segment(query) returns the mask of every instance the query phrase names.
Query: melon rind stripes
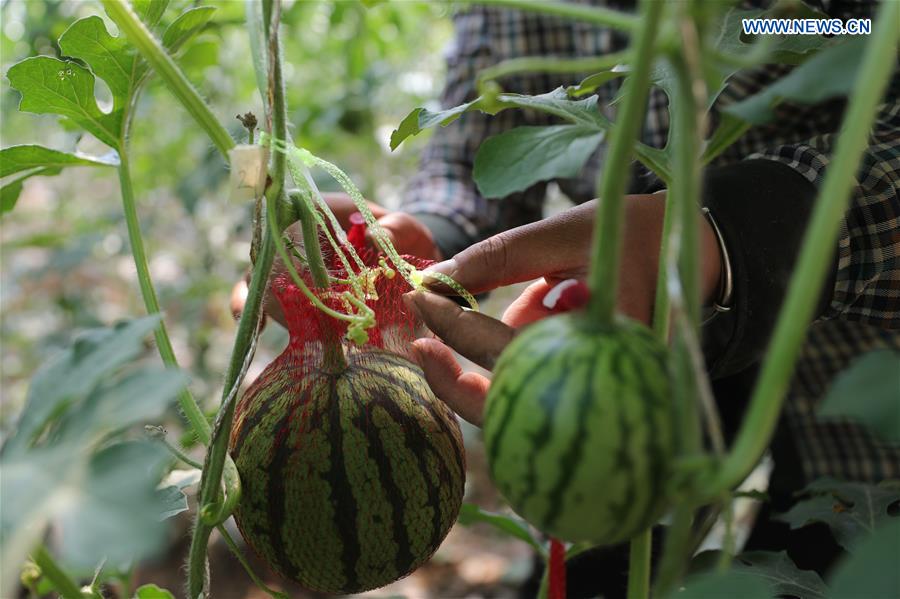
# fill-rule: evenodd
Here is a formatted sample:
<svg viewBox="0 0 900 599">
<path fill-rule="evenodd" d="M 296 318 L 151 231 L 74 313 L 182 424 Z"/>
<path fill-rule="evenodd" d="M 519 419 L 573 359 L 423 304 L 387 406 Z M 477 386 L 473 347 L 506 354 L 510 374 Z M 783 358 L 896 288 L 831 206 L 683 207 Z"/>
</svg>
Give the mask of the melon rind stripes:
<svg viewBox="0 0 900 599">
<path fill-rule="evenodd" d="M 356 593 L 384 586 L 412 572 L 433 554 L 457 518 L 465 483 L 465 458 L 460 430 L 452 412 L 430 392 L 420 369 L 400 356 L 377 350 L 349 352 L 347 370 L 339 374 L 327 374 L 288 351 L 271 363 L 243 396 L 237 407 L 229 446 L 242 481 L 243 494 L 234 516 L 246 541 L 277 573 L 315 591 L 330 593 Z"/>
<path fill-rule="evenodd" d="M 503 352 L 495 369 L 485 411 L 484 437 L 491 476 L 513 509 L 544 532 L 562 540 L 607 545 L 625 541 L 652 524 L 661 516 L 667 504 L 664 487 L 669 476 L 674 448 L 670 378 L 666 350 L 646 327 L 622 318 L 606 331 L 593 328 L 579 315 L 562 315 L 543 320 L 525 329 Z"/>
</svg>

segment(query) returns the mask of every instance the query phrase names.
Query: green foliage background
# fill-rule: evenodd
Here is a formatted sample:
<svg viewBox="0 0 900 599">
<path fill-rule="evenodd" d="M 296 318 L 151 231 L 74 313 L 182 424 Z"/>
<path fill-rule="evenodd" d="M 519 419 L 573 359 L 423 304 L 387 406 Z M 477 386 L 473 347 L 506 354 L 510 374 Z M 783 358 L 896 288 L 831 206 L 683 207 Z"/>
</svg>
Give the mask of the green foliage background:
<svg viewBox="0 0 900 599">
<path fill-rule="evenodd" d="M 296 141 L 347 170 L 368 197 L 389 205 L 396 203 L 424 140 L 390 153 L 389 134 L 411 106 L 434 101 L 441 89 L 443 70 L 441 48 L 450 40 L 449 4 L 402 2 L 377 4 L 368 8 L 358 1 L 286 2 L 283 18 L 289 117 Z M 28 181 L 15 209 L 0 220 L 0 336 L 4 340 L 0 364 L 3 392 L 0 426 L 7 432 L 19 409 L 34 370 L 82 329 L 144 314 L 128 244 L 116 177 L 107 169 L 74 168 L 57 178 L 37 177 Z M 191 373 L 194 393 L 212 410 L 218 391 L 235 329 L 228 307 L 230 288 L 248 265 L 251 206 L 229 200 L 225 166 L 204 135 L 158 80 L 152 79 L 139 105 L 131 142 L 134 183 L 152 271 L 180 363 Z M 58 149 L 104 154 L 107 149 L 96 140 L 60 126 L 57 117 L 17 113 L 19 95 L 4 76 L 11 65 L 31 55 L 61 56 L 56 40 L 75 19 L 104 12 L 98 2 L 67 0 L 6 0 L 2 2 L 0 121 L 3 146 L 35 142 Z M 176 59 L 219 117 L 239 140 L 244 138 L 235 114 L 251 111 L 263 117 L 251 63 L 242 2 L 231 0 L 204 2 L 173 0 L 162 21 L 170 21 L 185 9 L 202 4 L 218 8 L 209 25 Z M 269 326 L 257 364 L 259 369 L 282 347 L 283 331 Z M 111 96 L 101 81 L 94 92 L 101 104 Z M 323 179 L 324 190 L 334 184 Z"/>
</svg>

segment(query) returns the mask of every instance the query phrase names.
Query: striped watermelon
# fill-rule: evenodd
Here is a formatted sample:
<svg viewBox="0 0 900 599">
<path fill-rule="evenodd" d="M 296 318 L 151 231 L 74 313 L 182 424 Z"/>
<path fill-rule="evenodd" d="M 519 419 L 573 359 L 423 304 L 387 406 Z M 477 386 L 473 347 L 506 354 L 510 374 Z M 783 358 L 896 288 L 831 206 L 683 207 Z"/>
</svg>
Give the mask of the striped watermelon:
<svg viewBox="0 0 900 599">
<path fill-rule="evenodd" d="M 321 362 L 314 353 L 305 355 L 289 349 L 269 365 L 238 403 L 230 445 L 244 490 L 235 518 L 247 543 L 279 574 L 317 592 L 355 593 L 383 586 L 409 574 L 433 554 L 455 521 L 461 504 L 465 477 L 465 462 L 460 431 L 452 412 L 432 395 L 418 366 L 395 354 L 375 349 L 349 351 L 347 369 L 335 374 L 310 365 Z"/>
<path fill-rule="evenodd" d="M 511 506 L 531 523 L 554 537 L 569 541 L 587 541 L 600 545 L 622 542 L 654 523 L 666 508 L 663 486 L 670 475 L 674 441 L 666 350 L 645 326 L 622 319 L 609 330 L 597 331 L 582 315 L 570 314 L 548 318 L 529 327 L 508 346 L 498 361 L 488 396 L 484 422 L 484 436 L 492 478 Z"/>
</svg>

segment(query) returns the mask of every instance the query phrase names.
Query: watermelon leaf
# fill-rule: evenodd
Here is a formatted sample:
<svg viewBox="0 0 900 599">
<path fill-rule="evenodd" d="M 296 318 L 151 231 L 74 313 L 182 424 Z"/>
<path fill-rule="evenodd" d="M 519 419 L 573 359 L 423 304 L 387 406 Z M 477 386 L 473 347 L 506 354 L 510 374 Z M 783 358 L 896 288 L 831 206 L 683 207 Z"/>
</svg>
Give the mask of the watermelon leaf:
<svg viewBox="0 0 900 599">
<path fill-rule="evenodd" d="M 165 539 L 166 531 L 159 521 L 165 506 L 155 488 L 172 458 L 165 447 L 152 441 L 124 441 L 115 434 L 137 423 L 159 420 L 188 381 L 179 371 L 157 367 L 132 368 L 120 371 L 142 351 L 144 339 L 159 323 L 158 315 L 124 323 L 114 328 L 93 330 L 76 340 L 72 346 L 55 358 L 34 377 L 16 434 L 7 441 L 0 456 L 0 532 L 3 570 L 0 577 L 9 581 L 15 573 L 7 569 L 17 567 L 50 525 L 54 528 L 60 557 L 68 567 L 87 569 L 107 557 L 116 565 L 154 552 Z"/>
<path fill-rule="evenodd" d="M 171 52 L 175 52 L 181 48 L 184 44 L 203 30 L 217 9 L 211 6 L 202 6 L 185 11 L 179 16 L 165 31 L 162 37 L 163 46 Z"/>
<path fill-rule="evenodd" d="M 820 479 L 807 486 L 802 493 L 810 497 L 796 504 L 788 512 L 778 515 L 776 519 L 787 522 L 793 530 L 815 522 L 822 522 L 829 526 L 836 541 L 847 550 L 853 552 L 858 539 L 863 535 L 872 534 L 875 530 L 886 522 L 896 518 L 891 512 L 891 506 L 900 502 L 900 484 L 896 481 L 885 481 L 878 485 L 839 481 L 828 479 Z"/>
<path fill-rule="evenodd" d="M 732 599 L 771 599 L 770 587 L 760 578 L 750 573 L 733 568 L 725 572 L 714 571 L 688 577 L 683 584 L 681 589 L 668 595 L 673 599 L 721 599 L 725 597 Z"/>
<path fill-rule="evenodd" d="M 18 110 L 38 114 L 56 114 L 68 118 L 112 148 L 119 148 L 121 122 L 121 114 L 101 112 L 94 95 L 94 76 L 89 70 L 73 62 L 68 62 L 45 56 L 39 56 L 25 59 L 11 67 L 7 73 L 11 86 L 22 94 Z"/>
<path fill-rule="evenodd" d="M 40 168 L 79 166 L 118 166 L 119 162 L 118 156 L 114 151 L 99 157 L 86 155 L 79 153 L 68 153 L 37 145 L 18 145 L 0 149 L 0 178 L 31 169 Z"/>
<path fill-rule="evenodd" d="M 866 354 L 858 359 L 835 379 L 819 409 L 819 415 L 823 417 L 845 417 L 854 419 L 866 426 L 886 441 L 893 442 L 900 441 L 900 403 L 897 398 L 900 387 L 900 353 L 889 350 L 878 350 Z"/>
<path fill-rule="evenodd" d="M 735 569 L 749 573 L 767 582 L 770 586 L 770 592 L 772 596 L 795 596 L 807 599 L 825 599 L 827 588 L 823 580 L 815 571 L 799 569 L 785 551 L 775 552 L 754 551 L 740 554 L 735 558 L 734 565 Z"/>
<path fill-rule="evenodd" d="M 169 0 L 132 0 L 132 6 L 138 15 L 148 27 L 153 27 L 158 23 L 165 11 L 169 3 Z"/>
<path fill-rule="evenodd" d="M 505 535 L 519 539 L 527 543 L 545 558 L 548 552 L 539 539 L 533 535 L 529 526 L 524 520 L 516 517 L 486 511 L 471 503 L 463 503 L 458 518 L 459 525 L 469 526 L 479 523 L 485 523 Z"/>
<path fill-rule="evenodd" d="M 519 127 L 492 137 L 483 142 L 476 154 L 473 177 L 482 195 L 487 198 L 500 198 L 528 188 L 537 182 L 557 178 L 575 177 L 604 137 L 603 131 L 583 125 L 559 125 L 547 127 Z"/>
<path fill-rule="evenodd" d="M 22 174 L 0 186 L 0 215 L 13 209 L 21 192 L 24 181 L 33 176 L 49 176 L 58 174 L 64 166 L 117 166 L 119 162 L 118 156 L 114 151 L 98 158 L 78 153 L 68 153 L 36 145 L 17 145 L 0 150 L 0 179 L 18 173 Z"/>
<path fill-rule="evenodd" d="M 831 591 L 828 595 L 835 599 L 847 597 L 900 597 L 900 571 L 897 567 L 897 557 L 900 553 L 900 520 L 894 520 L 881 526 L 870 536 L 858 543 L 854 554 L 838 565 L 830 581 Z"/>
<path fill-rule="evenodd" d="M 3 448 L 4 454 L 23 450 L 42 432 L 49 419 L 73 403 L 84 399 L 110 374 L 137 356 L 143 348 L 143 341 L 160 322 L 160 315 L 153 315 L 119 324 L 115 328 L 97 329 L 86 332 L 75 341 L 73 345 L 41 368 L 32 379 L 25 405 L 17 423 L 15 435 L 9 438 Z"/>
<path fill-rule="evenodd" d="M 774 107 L 784 101 L 790 101 L 803 104 L 814 104 L 835 97 L 848 95 L 857 85 L 856 76 L 858 72 L 866 42 L 865 36 L 847 40 L 825 49 L 764 90 L 725 108 L 724 112 L 756 125 L 763 124 L 774 118 Z"/>
<path fill-rule="evenodd" d="M 828 588 L 817 572 L 799 569 L 785 552 L 771 552 L 759 551 L 743 553 L 733 558 L 730 569 L 725 572 L 719 572 L 715 569 L 722 556 L 722 551 L 703 551 L 691 561 L 691 573 L 685 584 L 688 594 L 674 593 L 672 597 L 691 597 L 742 596 L 740 589 L 745 583 L 751 585 L 752 597 L 760 596 L 760 582 L 766 590 L 761 596 L 770 597 L 782 596 L 799 597 L 806 599 L 825 599 Z M 694 585 L 701 580 L 704 586 L 697 591 Z M 719 589 L 725 589 L 730 587 L 729 591 L 717 596 Z M 709 591 L 705 590 L 707 584 L 711 585 Z M 719 581 L 718 575 L 726 576 Z"/>
</svg>

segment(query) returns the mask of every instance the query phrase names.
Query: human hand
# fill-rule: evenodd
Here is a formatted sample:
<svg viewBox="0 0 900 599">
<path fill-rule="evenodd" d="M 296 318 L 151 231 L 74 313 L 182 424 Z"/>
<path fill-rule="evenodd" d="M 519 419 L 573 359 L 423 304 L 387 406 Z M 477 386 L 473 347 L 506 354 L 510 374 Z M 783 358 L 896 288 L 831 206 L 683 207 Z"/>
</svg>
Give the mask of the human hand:
<svg viewBox="0 0 900 599">
<path fill-rule="evenodd" d="M 428 228 L 412 215 L 400 212 L 392 212 L 373 202 L 368 202 L 369 208 L 399 253 L 407 254 L 432 260 L 441 260 L 441 255 Z M 351 227 L 351 216 L 359 211 L 348 194 L 340 192 L 327 192 L 322 194 L 326 202 L 345 231 Z M 248 290 L 249 274 L 233 286 L 230 303 L 231 311 L 235 318 L 239 317 L 243 310 Z M 264 312 L 285 327 L 285 319 L 280 305 L 271 293 L 267 293 L 263 305 Z M 287 228 L 286 233 L 290 239 L 301 240 L 302 236 L 298 222 Z M 285 272 L 284 266 L 277 257 L 273 265 L 272 277 Z M 374 246 L 371 230 L 366 230 L 366 240 Z M 297 262 L 298 269 L 303 267 Z"/>
<path fill-rule="evenodd" d="M 429 292 L 406 295 L 408 304 L 440 339 L 419 339 L 415 343 L 417 357 L 435 394 L 468 421 L 479 426 L 489 383 L 488 379 L 476 373 L 462 371 L 450 348 L 488 370 L 519 328 L 553 313 L 543 302 L 551 288 L 567 278 L 584 279 L 587 274 L 596 201 L 574 208 L 549 219 L 508 231 L 477 244 L 433 268 L 450 276 L 474 293 L 539 277 L 510 306 L 499 321 L 477 313 L 464 311 L 452 301 Z M 648 324 L 652 319 L 665 200 L 663 194 L 629 196 L 626 201 L 617 303 L 622 314 Z M 702 290 L 704 298 L 710 298 L 717 289 L 720 265 L 716 238 L 708 223 L 698 215 L 701 226 Z"/>
</svg>

